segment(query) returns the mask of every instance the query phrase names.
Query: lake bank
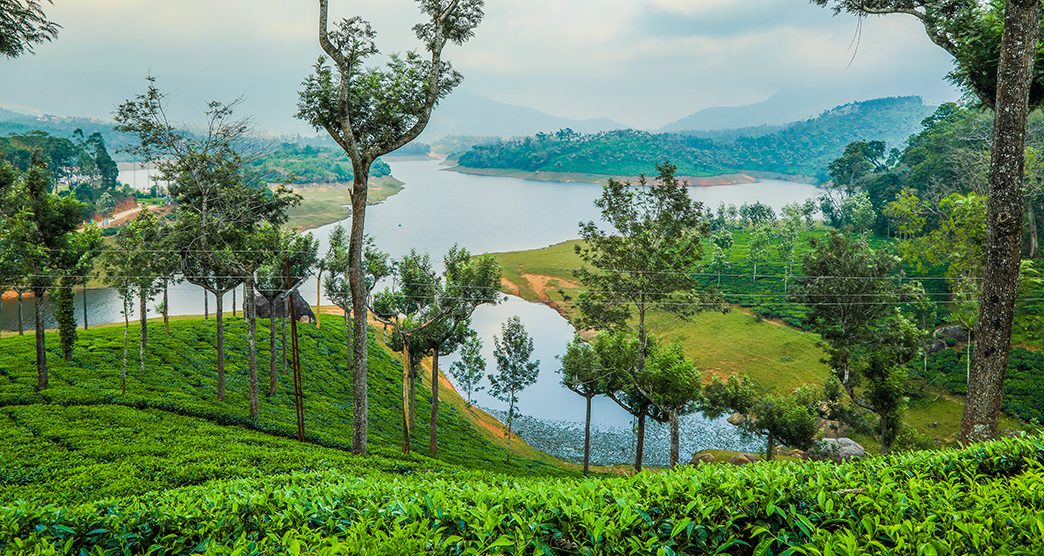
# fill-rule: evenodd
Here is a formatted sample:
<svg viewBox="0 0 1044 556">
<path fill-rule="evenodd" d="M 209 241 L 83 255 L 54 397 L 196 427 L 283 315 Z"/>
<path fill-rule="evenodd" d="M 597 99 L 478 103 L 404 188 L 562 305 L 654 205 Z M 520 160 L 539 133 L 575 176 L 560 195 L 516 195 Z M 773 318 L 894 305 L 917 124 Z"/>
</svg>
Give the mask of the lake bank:
<svg viewBox="0 0 1044 556">
<path fill-rule="evenodd" d="M 289 224 L 303 232 L 346 220 L 350 213 L 349 207 L 351 183 L 330 183 L 327 184 L 292 185 L 293 191 L 302 197 L 300 204 L 289 210 Z M 405 183 L 392 176 L 371 178 L 368 190 L 368 205 L 376 205 L 401 192 L 405 187 Z"/>
<path fill-rule="evenodd" d="M 611 179 L 619 181 L 637 183 L 640 176 L 624 176 L 605 174 L 550 172 L 539 171 L 535 172 L 509 169 L 475 168 L 453 165 L 443 169 L 461 174 L 483 176 L 512 178 L 530 181 L 568 183 L 580 183 L 601 184 Z M 678 176 L 678 180 L 691 186 L 702 187 L 738 185 L 759 183 L 759 178 L 747 173 L 735 173 L 710 176 Z M 786 179 L 784 178 L 770 178 L 774 179 Z"/>
</svg>

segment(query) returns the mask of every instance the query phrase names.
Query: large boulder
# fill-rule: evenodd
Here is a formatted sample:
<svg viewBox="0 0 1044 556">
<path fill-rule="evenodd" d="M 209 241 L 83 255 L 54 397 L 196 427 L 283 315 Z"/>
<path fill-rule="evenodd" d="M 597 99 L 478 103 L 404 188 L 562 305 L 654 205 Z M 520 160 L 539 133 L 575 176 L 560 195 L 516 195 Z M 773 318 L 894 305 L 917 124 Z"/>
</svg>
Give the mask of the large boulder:
<svg viewBox="0 0 1044 556">
<path fill-rule="evenodd" d="M 830 460 L 838 462 L 861 458 L 866 455 L 866 450 L 857 442 L 849 438 L 824 438 L 819 441 L 813 449 L 810 455 L 813 459 L 826 460 Z"/>
<path fill-rule="evenodd" d="M 262 319 L 275 318 L 284 318 L 288 317 L 286 304 L 282 302 L 277 301 L 274 308 L 274 315 L 270 315 L 270 308 L 267 299 L 258 295 L 255 299 L 257 310 L 257 317 Z M 294 312 L 298 322 L 314 323 L 316 319 L 314 314 L 311 308 L 301 295 L 296 289 L 292 297 L 294 308 Z"/>
<path fill-rule="evenodd" d="M 713 454 L 705 452 L 702 452 L 694 454 L 690 462 L 691 464 L 706 463 L 713 463 L 717 461 L 717 458 Z"/>
</svg>

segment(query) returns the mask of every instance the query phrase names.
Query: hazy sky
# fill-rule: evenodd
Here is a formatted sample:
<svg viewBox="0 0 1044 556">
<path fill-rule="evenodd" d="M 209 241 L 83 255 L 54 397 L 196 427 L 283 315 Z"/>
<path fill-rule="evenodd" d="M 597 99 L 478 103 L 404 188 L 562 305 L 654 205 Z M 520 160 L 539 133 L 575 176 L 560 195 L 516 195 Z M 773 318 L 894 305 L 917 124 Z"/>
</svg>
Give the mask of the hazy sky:
<svg viewBox="0 0 1044 556">
<path fill-rule="evenodd" d="M 465 75 L 463 89 L 500 101 L 529 106 L 557 115 L 582 118 L 606 116 L 636 127 L 655 128 L 704 107 L 738 105 L 759 101 L 786 87 L 842 93 L 851 100 L 897 94 L 918 94 L 935 103 L 957 95 L 944 79 L 951 66 L 949 56 L 926 39 L 922 28 L 911 18 L 897 15 L 867 20 L 860 27 L 852 16 L 835 17 L 803 0 L 487 0 L 487 17 L 470 44 L 449 49 L 448 56 Z M 56 42 L 39 47 L 35 56 L 0 61 L 0 105 L 59 115 L 82 115 L 108 119 L 117 102 L 143 89 L 145 75 L 152 73 L 170 94 L 174 114 L 191 120 L 209 99 L 245 98 L 244 110 L 253 114 L 259 128 L 277 131 L 309 131 L 293 118 L 298 86 L 320 53 L 316 38 L 317 0 L 55 0 L 48 13 L 64 27 Z M 375 23 L 383 52 L 402 51 L 418 46 L 410 29 L 421 17 L 412 0 L 331 0 L 334 18 L 360 14 Z"/>
</svg>

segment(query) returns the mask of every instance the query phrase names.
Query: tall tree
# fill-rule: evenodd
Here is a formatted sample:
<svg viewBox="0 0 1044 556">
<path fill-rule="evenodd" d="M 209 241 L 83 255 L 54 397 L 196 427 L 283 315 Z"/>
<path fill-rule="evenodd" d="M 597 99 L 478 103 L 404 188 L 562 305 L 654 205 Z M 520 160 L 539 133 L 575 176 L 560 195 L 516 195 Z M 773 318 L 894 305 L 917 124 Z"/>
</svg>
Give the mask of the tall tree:
<svg viewBox="0 0 1044 556">
<path fill-rule="evenodd" d="M 700 374 L 695 365 L 684 357 L 680 345 L 671 344 L 658 346 L 651 354 L 645 372 L 639 375 L 635 386 L 653 403 L 652 418 L 659 422 L 668 424 L 670 431 L 670 443 L 669 464 L 672 468 L 678 465 L 680 453 L 680 417 L 695 410 L 701 395 L 701 387 Z"/>
<path fill-rule="evenodd" d="M 314 66 L 314 73 L 303 82 L 297 116 L 319 130 L 325 130 L 348 155 L 353 167 L 352 212 L 349 252 L 352 269 L 349 282 L 353 301 L 354 333 L 353 396 L 354 400 L 353 451 L 362 454 L 367 450 L 367 310 L 363 271 L 364 230 L 368 183 L 372 164 L 380 156 L 394 151 L 416 139 L 425 128 L 437 103 L 459 84 L 462 78 L 442 56 L 447 43 L 462 44 L 472 37 L 483 16 L 484 0 L 418 0 L 421 10 L 429 19 L 413 28 L 429 55 L 427 59 L 414 52 L 391 56 L 385 67 L 366 67 L 364 62 L 378 52 L 375 43 L 376 34 L 369 23 L 360 17 L 344 19 L 331 32 L 328 22 L 329 0 L 319 0 L 319 42 L 325 54 L 333 63 L 332 68 L 324 57 Z"/>
<path fill-rule="evenodd" d="M 50 41 L 57 37 L 60 26 L 47 18 L 43 10 L 43 2 L 39 0 L 0 0 L 0 56 L 15 58 L 27 53 L 32 53 L 34 46 Z"/>
<path fill-rule="evenodd" d="M 649 339 L 646 322 L 650 311 L 657 309 L 685 317 L 709 307 L 723 307 L 717 298 L 699 292 L 696 277 L 702 258 L 702 241 L 709 233 L 703 205 L 691 199 L 685 186 L 676 179 L 676 167 L 666 162 L 657 166 L 659 174 L 655 184 L 648 184 L 643 176 L 640 182 L 641 187 L 635 187 L 610 179 L 596 203 L 607 228 L 595 222 L 580 223 L 580 235 L 584 241 L 575 248 L 585 266 L 575 273 L 587 289 L 578 296 L 577 304 L 581 314 L 580 323 L 582 327 L 629 329 L 633 323 L 638 344 L 637 363 L 632 370 L 640 375 L 645 369 L 645 361 L 649 353 Z M 635 467 L 640 470 L 644 444 L 644 420 L 647 414 L 640 403 L 627 409 L 639 419 Z"/>
<path fill-rule="evenodd" d="M 584 476 L 589 476 L 591 436 L 591 411 L 593 398 L 606 392 L 606 373 L 601 367 L 598 355 L 593 346 L 578 335 L 567 347 L 565 353 L 562 357 L 560 370 L 562 384 L 569 389 L 584 398 L 586 403 L 583 470 Z"/>
<path fill-rule="evenodd" d="M 6 203 L 0 207 L 4 222 L 2 243 L 7 249 L 17 251 L 21 269 L 26 275 L 25 285 L 34 297 L 36 344 L 37 390 L 48 388 L 48 372 L 46 356 L 44 309 L 44 296 L 55 287 L 63 277 L 75 271 L 74 263 L 85 255 L 77 250 L 89 247 L 89 242 L 81 241 L 76 230 L 82 222 L 86 211 L 84 205 L 70 196 L 60 196 L 51 192 L 51 181 L 46 161 L 36 152 L 28 171 L 13 184 Z"/>
<path fill-rule="evenodd" d="M 1044 101 L 1044 90 L 1036 54 L 1040 47 L 1041 3 L 1037 0 L 1013 0 L 985 3 L 969 0 L 812 0 L 815 4 L 832 7 L 836 13 L 843 11 L 860 15 L 900 13 L 915 17 L 923 23 L 929 38 L 956 58 L 956 67 L 951 76 L 994 110 L 994 142 L 991 158 L 988 200 L 988 239 L 979 322 L 979 341 L 973 354 L 972 373 L 960 435 L 962 441 L 971 442 L 997 436 L 1004 382 L 1011 349 L 1011 336 L 1021 262 L 1021 243 L 1023 231 L 1023 191 L 1026 133 L 1029 110 Z"/>
<path fill-rule="evenodd" d="M 508 427 L 507 432 L 508 461 L 510 461 L 510 450 L 514 416 L 518 415 L 516 407 L 518 395 L 522 390 L 536 382 L 539 372 L 539 361 L 531 360 L 534 347 L 533 341 L 525 329 L 519 317 L 513 316 L 501 325 L 501 337 L 494 336 L 494 355 L 497 365 L 497 373 L 488 376 L 491 386 L 490 392 L 495 398 L 508 404 L 507 423 Z"/>
<path fill-rule="evenodd" d="M 255 251 L 251 241 L 260 222 L 285 220 L 286 209 L 299 199 L 283 186 L 271 191 L 266 185 L 246 178 L 243 172 L 250 158 L 243 152 L 249 143 L 250 120 L 235 118 L 235 104 L 208 103 L 206 133 L 200 136 L 179 129 L 167 117 L 164 94 L 157 88 L 154 79 L 149 78 L 146 91 L 121 104 L 116 113 L 117 129 L 138 136 L 140 143 L 131 151 L 157 166 L 175 202 L 174 219 L 171 235 L 182 258 L 182 274 L 186 280 L 215 295 L 217 371 L 217 398 L 224 401 L 225 387 L 225 371 L 223 295 L 243 282 L 247 269 L 237 257 Z"/>
</svg>

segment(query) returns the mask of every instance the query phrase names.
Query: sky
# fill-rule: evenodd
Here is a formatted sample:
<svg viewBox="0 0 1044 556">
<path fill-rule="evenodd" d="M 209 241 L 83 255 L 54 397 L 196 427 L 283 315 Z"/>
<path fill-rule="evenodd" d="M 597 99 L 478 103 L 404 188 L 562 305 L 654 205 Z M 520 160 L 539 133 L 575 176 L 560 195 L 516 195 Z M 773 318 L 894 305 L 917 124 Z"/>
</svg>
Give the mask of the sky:
<svg viewBox="0 0 1044 556">
<path fill-rule="evenodd" d="M 741 105 L 761 101 L 781 90 L 801 90 L 854 100 L 893 95 L 920 95 L 933 104 L 959 96 L 945 78 L 952 65 L 948 55 L 929 41 L 915 19 L 898 14 L 859 21 L 809 4 L 806 0 L 487 0 L 486 17 L 472 41 L 461 47 L 450 46 L 446 55 L 465 76 L 461 90 L 512 104 L 528 106 L 556 115 L 577 118 L 607 117 L 638 128 L 656 128 L 705 107 Z M 63 27 L 57 41 L 37 47 L 36 54 L 13 60 L 0 59 L 0 106 L 55 115 L 109 119 L 117 103 L 145 89 L 145 75 L 154 75 L 169 97 L 172 114 L 188 124 L 198 121 L 207 101 L 239 98 L 259 129 L 285 133 L 311 133 L 308 127 L 293 118 L 299 84 L 319 55 L 316 0 L 55 0 L 47 13 Z M 382 53 L 399 52 L 419 47 L 410 28 L 422 18 L 413 0 L 331 0 L 331 19 L 360 15 L 375 24 Z"/>
</svg>

